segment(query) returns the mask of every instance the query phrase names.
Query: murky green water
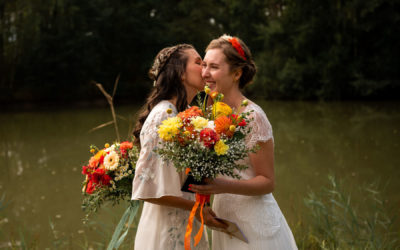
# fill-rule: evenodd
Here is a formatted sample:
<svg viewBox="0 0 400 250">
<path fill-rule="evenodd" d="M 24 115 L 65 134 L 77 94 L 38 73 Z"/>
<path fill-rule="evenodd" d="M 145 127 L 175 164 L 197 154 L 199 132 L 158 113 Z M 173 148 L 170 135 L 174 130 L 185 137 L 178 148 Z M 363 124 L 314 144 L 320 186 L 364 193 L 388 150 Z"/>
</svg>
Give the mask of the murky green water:
<svg viewBox="0 0 400 250">
<path fill-rule="evenodd" d="M 85 247 L 86 242 L 106 242 L 105 236 L 119 220 L 124 207 L 108 208 L 93 219 L 95 223 L 90 227 L 82 225 L 83 213 L 80 208 L 81 200 L 81 167 L 89 158 L 88 146 L 92 144 L 101 145 L 114 140 L 115 134 L 113 127 L 107 127 L 88 134 L 89 129 L 112 119 L 108 108 L 96 109 L 70 110 L 56 110 L 37 112 L 0 113 L 0 196 L 4 195 L 4 202 L 0 207 L 0 248 L 6 247 L 11 240 L 13 245 L 24 239 L 28 243 L 45 248 L 56 248 L 54 238 L 72 242 L 75 247 Z M 302 202 L 309 190 L 318 190 L 327 183 L 327 175 L 331 173 L 355 186 L 378 180 L 383 184 L 388 183 L 385 192 L 386 199 L 395 207 L 400 207 L 400 146 L 400 114 L 399 103 L 315 103 L 293 102 L 259 102 L 266 112 L 273 126 L 276 146 L 276 190 L 274 194 L 289 223 L 294 226 L 306 209 Z M 117 107 L 117 112 L 124 116 L 132 116 L 138 107 Z M 121 120 L 121 135 L 126 136 L 128 128 L 127 123 Z M 50 224 L 54 225 L 55 229 L 51 230 Z"/>
</svg>

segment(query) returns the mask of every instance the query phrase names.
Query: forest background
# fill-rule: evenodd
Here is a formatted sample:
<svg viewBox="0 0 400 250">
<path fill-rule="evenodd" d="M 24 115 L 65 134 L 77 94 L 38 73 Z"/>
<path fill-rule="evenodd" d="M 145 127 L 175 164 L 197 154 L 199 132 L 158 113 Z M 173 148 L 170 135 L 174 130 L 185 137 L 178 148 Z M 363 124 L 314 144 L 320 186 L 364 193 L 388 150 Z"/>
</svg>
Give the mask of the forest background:
<svg viewBox="0 0 400 250">
<path fill-rule="evenodd" d="M 246 42 L 252 51 L 258 67 L 257 77 L 246 94 L 253 97 L 268 99 L 325 100 L 388 100 L 398 98 L 400 91 L 400 11 L 400 0 L 332 0 L 326 1 L 260 0 L 204 0 L 200 1 L 180 0 L 163 1 L 149 0 L 133 1 L 77 0 L 0 0 L 0 103 L 11 105 L 21 103 L 62 103 L 89 104 L 105 102 L 104 97 L 90 81 L 102 82 L 106 89 L 111 90 L 117 75 L 121 75 L 116 101 L 142 103 L 152 84 L 146 74 L 156 54 L 161 48 L 179 43 L 189 43 L 194 45 L 202 56 L 209 41 L 225 33 L 240 37 Z"/>
</svg>

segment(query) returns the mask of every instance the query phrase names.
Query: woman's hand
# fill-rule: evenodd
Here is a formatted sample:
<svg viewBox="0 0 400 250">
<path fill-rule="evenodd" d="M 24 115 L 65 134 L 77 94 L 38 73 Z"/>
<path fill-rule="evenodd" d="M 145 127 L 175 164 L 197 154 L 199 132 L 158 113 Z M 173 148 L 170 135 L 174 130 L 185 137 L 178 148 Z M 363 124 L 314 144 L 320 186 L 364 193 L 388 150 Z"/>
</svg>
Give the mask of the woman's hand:
<svg viewBox="0 0 400 250">
<path fill-rule="evenodd" d="M 229 226 L 224 223 L 216 219 L 215 220 L 216 215 L 212 209 L 208 206 L 205 206 L 203 209 L 203 216 L 204 222 L 207 226 L 217 228 L 221 228 L 225 229 Z M 200 209 L 198 209 L 196 213 L 196 217 L 198 221 L 201 221 L 200 214 Z"/>
<path fill-rule="evenodd" d="M 204 180 L 205 184 L 200 185 L 190 184 L 189 186 L 189 190 L 200 194 L 212 194 L 227 193 L 228 188 L 229 184 L 229 180 L 221 178 L 218 178 L 212 179 L 207 178 Z"/>
</svg>

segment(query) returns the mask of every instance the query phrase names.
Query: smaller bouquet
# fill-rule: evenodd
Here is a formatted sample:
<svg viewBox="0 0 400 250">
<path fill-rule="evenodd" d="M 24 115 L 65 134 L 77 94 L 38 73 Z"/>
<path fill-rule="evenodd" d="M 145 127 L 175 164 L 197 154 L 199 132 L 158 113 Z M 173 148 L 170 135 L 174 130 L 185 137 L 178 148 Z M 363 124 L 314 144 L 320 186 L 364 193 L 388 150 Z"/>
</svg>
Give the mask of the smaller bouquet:
<svg viewBox="0 0 400 250">
<path fill-rule="evenodd" d="M 99 149 L 93 145 L 90 146 L 90 151 L 93 155 L 89 160 L 88 164 L 82 167 L 82 172 L 86 177 L 84 182 L 82 191 L 85 197 L 82 203 L 83 210 L 86 211 L 86 220 L 90 214 L 97 211 L 105 201 L 111 201 L 113 205 L 117 204 L 122 200 L 130 200 L 132 189 L 132 183 L 134 176 L 136 163 L 138 158 L 138 149 L 132 142 L 126 141 L 121 143 L 115 143 L 110 146 L 107 142 L 104 149 Z"/>
<path fill-rule="evenodd" d="M 205 178 L 214 178 L 218 175 L 224 175 L 239 179 L 241 177 L 234 170 L 242 170 L 248 167 L 237 162 L 247 157 L 250 152 L 256 152 L 258 147 L 248 148 L 245 143 L 245 138 L 251 131 L 251 127 L 247 125 L 253 120 L 249 118 L 251 112 L 235 113 L 230 106 L 222 101 L 224 95 L 217 92 L 212 92 L 206 85 L 205 90 L 206 95 L 203 102 L 198 95 L 199 106 L 193 106 L 181 112 L 174 117 L 170 117 L 162 122 L 158 129 L 159 136 L 162 140 L 159 147 L 154 151 L 164 159 L 172 162 L 179 172 L 184 171 L 196 181 L 199 182 Z M 190 249 L 190 236 L 192 229 L 192 224 L 194 215 L 198 207 L 202 210 L 204 205 L 209 202 L 210 196 L 206 195 L 196 194 L 196 202 L 189 217 L 185 241 L 185 249 Z M 203 227 L 203 218 L 201 218 L 202 222 L 201 228 L 195 238 L 195 247 L 201 239 Z M 214 101 L 212 106 L 206 107 L 207 97 L 210 96 Z M 247 106 L 247 100 L 242 102 L 242 106 Z M 170 113 L 171 109 L 166 111 Z"/>
</svg>

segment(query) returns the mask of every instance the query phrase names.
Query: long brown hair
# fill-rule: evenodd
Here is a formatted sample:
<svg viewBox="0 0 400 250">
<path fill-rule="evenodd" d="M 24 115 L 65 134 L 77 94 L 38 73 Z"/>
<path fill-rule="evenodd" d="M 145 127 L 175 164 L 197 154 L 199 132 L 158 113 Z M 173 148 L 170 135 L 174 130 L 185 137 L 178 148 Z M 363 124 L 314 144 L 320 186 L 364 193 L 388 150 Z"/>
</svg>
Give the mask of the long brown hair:
<svg viewBox="0 0 400 250">
<path fill-rule="evenodd" d="M 152 109 L 162 100 L 169 100 L 175 97 L 177 98 L 176 107 L 179 112 L 187 108 L 187 96 L 185 88 L 182 82 L 182 77 L 185 72 L 188 59 L 185 50 L 195 48 L 191 45 L 187 44 L 180 44 L 175 46 L 165 48 L 160 51 L 155 58 L 152 68 L 149 71 L 149 75 L 150 79 L 154 80 L 154 87 L 150 93 L 145 103 L 139 112 L 138 117 L 133 134 L 135 137 L 136 144 L 140 145 L 140 132 L 145 121 Z"/>
<path fill-rule="evenodd" d="M 243 41 L 239 38 L 235 37 L 243 50 L 245 58 L 242 57 L 229 41 L 233 37 L 226 35 L 220 37 L 211 41 L 207 47 L 206 52 L 211 49 L 221 49 L 226 57 L 226 61 L 230 66 L 230 70 L 232 71 L 241 67 L 242 71 L 241 79 L 240 77 L 239 82 L 239 88 L 244 88 L 247 84 L 251 83 L 257 71 L 255 63 L 252 57 L 251 51 Z"/>
</svg>

